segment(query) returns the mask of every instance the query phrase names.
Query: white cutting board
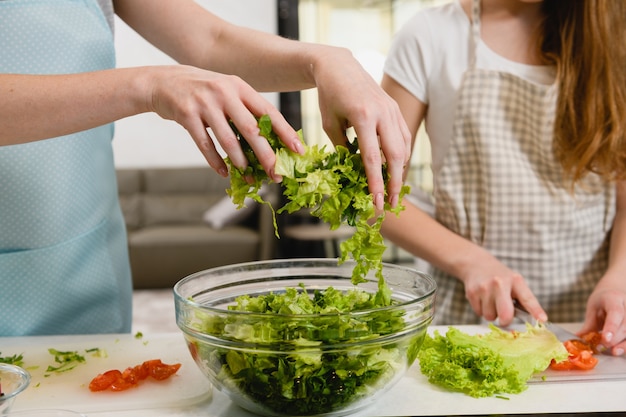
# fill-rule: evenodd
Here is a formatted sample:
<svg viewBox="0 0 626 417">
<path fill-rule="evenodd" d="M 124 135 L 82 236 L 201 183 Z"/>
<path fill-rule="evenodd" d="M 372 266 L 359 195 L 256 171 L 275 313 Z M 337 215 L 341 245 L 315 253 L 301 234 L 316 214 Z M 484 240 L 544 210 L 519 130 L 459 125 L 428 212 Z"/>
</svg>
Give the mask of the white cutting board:
<svg viewBox="0 0 626 417">
<path fill-rule="evenodd" d="M 113 335 L 61 336 L 18 338 L 0 338 L 0 348 L 1 356 L 24 355 L 24 366 L 31 375 L 31 384 L 15 401 L 13 410 L 51 408 L 69 409 L 85 413 L 92 412 L 177 407 L 183 407 L 193 405 L 211 398 L 212 388 L 208 380 L 200 371 L 190 355 L 182 334 L 165 334 L 138 338 L 129 334 Z M 141 382 L 138 387 L 120 392 L 91 392 L 88 387 L 91 380 L 100 373 L 113 369 L 122 371 L 128 367 L 137 365 L 152 359 L 159 359 L 168 364 L 181 363 L 182 365 L 175 375 L 164 381 L 156 381 L 149 379 Z M 54 358 L 48 351 L 49 347 L 62 351 L 75 351 L 84 356 L 86 361 L 75 368 L 60 374 L 52 374 L 45 372 L 49 364 L 55 366 Z M 93 348 L 100 348 L 106 352 L 107 357 L 95 357 L 84 351 Z"/>
</svg>

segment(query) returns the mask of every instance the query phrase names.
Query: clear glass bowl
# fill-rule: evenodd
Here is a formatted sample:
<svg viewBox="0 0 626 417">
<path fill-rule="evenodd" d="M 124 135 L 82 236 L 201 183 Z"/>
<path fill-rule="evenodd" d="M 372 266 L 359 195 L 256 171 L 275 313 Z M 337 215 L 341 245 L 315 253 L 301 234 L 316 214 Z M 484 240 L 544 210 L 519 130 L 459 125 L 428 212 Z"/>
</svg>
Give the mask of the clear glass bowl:
<svg viewBox="0 0 626 417">
<path fill-rule="evenodd" d="M 13 365 L 0 363 L 0 394 L 0 415 L 3 415 L 9 412 L 17 396 L 28 387 L 30 380 L 30 374 L 21 367 Z"/>
<path fill-rule="evenodd" d="M 201 271 L 182 279 L 174 287 L 177 325 L 182 330 L 191 354 L 198 366 L 214 385 L 242 408 L 264 416 L 336 416 L 352 413 L 370 404 L 397 382 L 413 363 L 432 319 L 436 284 L 430 276 L 411 268 L 388 264 L 384 264 L 383 275 L 393 301 L 389 306 L 341 313 L 331 312 L 320 314 L 284 314 L 243 312 L 229 309 L 238 297 L 274 294 L 284 294 L 287 288 L 312 298 L 315 291 L 322 292 L 332 288 L 343 293 L 354 291 L 377 294 L 380 282 L 372 273 L 366 277 L 366 282 L 353 286 L 351 279 L 354 262 L 339 264 L 335 258 L 274 260 L 238 264 Z"/>
</svg>

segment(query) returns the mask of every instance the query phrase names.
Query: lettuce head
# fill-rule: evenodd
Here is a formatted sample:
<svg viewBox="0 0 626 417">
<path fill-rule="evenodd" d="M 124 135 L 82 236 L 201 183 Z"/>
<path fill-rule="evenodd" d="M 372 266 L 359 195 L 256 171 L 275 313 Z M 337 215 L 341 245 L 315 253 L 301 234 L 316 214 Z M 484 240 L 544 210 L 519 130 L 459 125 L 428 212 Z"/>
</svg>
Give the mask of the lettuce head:
<svg viewBox="0 0 626 417">
<path fill-rule="evenodd" d="M 516 394 L 525 390 L 529 379 L 536 373 L 546 370 L 552 360 L 560 361 L 568 359 L 568 352 L 555 335 L 540 324 L 534 325 L 526 324 L 526 331 L 512 331 L 500 329 L 494 325 L 490 325 L 490 332 L 485 334 L 469 335 L 451 326 L 444 336 L 437 330 L 432 337 L 427 336 L 418 354 L 420 369 L 430 382 L 450 390 L 464 393 L 473 397 L 485 397 L 501 394 Z"/>
</svg>

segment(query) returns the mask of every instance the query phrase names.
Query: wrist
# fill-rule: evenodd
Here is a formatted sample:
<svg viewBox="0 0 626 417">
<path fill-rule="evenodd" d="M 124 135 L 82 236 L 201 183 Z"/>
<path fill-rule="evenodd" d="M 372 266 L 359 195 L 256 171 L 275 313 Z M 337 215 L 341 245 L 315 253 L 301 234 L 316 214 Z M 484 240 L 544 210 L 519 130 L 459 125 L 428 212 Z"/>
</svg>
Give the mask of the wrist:
<svg viewBox="0 0 626 417">
<path fill-rule="evenodd" d="M 121 71 L 126 71 L 125 77 L 127 82 L 120 83 L 124 86 L 123 94 L 126 102 L 130 107 L 131 114 L 137 114 L 149 112 L 155 112 L 157 107 L 157 97 L 156 88 L 159 84 L 160 75 L 163 71 L 161 66 L 147 66 L 145 67 L 137 67 L 124 69 Z"/>
<path fill-rule="evenodd" d="M 315 86 L 319 86 L 326 72 L 325 68 L 330 64 L 332 64 L 332 72 L 339 68 L 344 70 L 348 70 L 352 64 L 356 61 L 349 49 L 341 47 L 322 45 L 314 45 L 310 49 L 311 55 L 308 61 L 308 76 Z"/>
</svg>

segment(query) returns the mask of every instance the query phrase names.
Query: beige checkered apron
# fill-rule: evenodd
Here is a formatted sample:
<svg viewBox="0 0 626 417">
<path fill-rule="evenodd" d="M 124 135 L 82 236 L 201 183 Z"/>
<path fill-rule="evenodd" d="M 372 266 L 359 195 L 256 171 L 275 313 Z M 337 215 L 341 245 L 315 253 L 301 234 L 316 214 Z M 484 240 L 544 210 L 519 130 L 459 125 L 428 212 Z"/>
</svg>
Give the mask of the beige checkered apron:
<svg viewBox="0 0 626 417">
<path fill-rule="evenodd" d="M 552 147 L 553 129 L 557 91 L 556 85 L 539 85 L 508 73 L 475 68 L 475 48 L 480 37 L 480 3 L 475 0 L 473 10 L 472 41 L 470 64 L 461 84 L 455 117 L 454 134 L 440 172 L 435 174 L 436 218 L 446 227 L 485 248 L 510 268 L 522 274 L 551 319 L 558 322 L 582 321 L 588 296 L 607 267 L 608 251 L 608 236 L 615 212 L 615 188 L 593 175 L 588 175 L 572 194 L 568 192 L 561 165 L 556 161 Z M 479 323 L 481 319 L 474 313 L 466 299 L 463 284 L 456 278 L 436 269 L 431 271 L 439 284 L 435 324 Z"/>
</svg>

